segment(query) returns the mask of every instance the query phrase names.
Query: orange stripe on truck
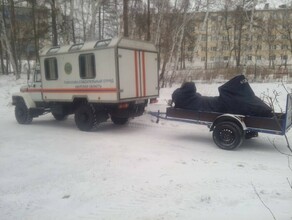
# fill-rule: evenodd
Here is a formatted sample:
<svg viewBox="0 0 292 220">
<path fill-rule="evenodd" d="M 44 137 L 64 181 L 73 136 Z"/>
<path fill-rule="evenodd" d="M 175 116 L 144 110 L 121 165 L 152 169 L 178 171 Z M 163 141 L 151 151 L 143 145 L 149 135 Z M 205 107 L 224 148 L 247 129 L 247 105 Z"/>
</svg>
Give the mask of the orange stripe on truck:
<svg viewBox="0 0 292 220">
<path fill-rule="evenodd" d="M 31 92 L 31 93 L 35 92 L 52 93 L 116 93 L 117 91 L 117 89 L 115 88 L 55 88 L 41 89 L 37 89 L 30 88 L 26 90 L 28 91 L 26 92 Z"/>
<path fill-rule="evenodd" d="M 135 79 L 136 93 L 136 97 L 140 96 L 139 95 L 138 80 L 139 80 L 138 77 L 138 51 L 134 51 L 134 55 L 135 71 Z"/>
<path fill-rule="evenodd" d="M 145 61 L 145 53 L 143 50 L 142 55 L 142 68 L 143 82 L 143 96 L 146 96 L 146 76 Z"/>
</svg>

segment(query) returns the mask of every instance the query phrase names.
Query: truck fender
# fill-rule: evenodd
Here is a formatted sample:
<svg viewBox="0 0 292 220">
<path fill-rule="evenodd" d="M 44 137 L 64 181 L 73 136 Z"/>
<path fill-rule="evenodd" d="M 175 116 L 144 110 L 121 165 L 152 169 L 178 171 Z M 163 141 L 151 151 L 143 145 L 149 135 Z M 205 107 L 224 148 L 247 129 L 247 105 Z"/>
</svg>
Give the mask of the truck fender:
<svg viewBox="0 0 292 220">
<path fill-rule="evenodd" d="M 37 107 L 36 106 L 35 102 L 32 99 L 30 95 L 31 94 L 25 93 L 14 93 L 12 99 L 13 99 L 13 103 L 11 104 L 16 105 L 18 101 L 23 100 L 25 104 L 28 109 L 33 108 Z"/>
<path fill-rule="evenodd" d="M 219 122 L 226 121 L 234 122 L 235 123 L 241 127 L 243 131 L 247 130 L 246 126 L 244 122 L 244 121 L 240 120 L 245 116 L 239 115 L 228 114 L 224 114 L 219 116 L 214 120 L 214 121 L 210 127 L 210 131 L 213 131 L 214 128 Z"/>
</svg>

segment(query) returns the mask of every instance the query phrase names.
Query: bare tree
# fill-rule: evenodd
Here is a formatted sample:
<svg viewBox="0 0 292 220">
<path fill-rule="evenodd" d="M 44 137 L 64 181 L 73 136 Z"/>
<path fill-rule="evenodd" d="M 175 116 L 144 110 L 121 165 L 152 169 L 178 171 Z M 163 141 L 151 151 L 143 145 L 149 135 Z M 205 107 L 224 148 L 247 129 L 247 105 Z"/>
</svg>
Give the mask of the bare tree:
<svg viewBox="0 0 292 220">
<path fill-rule="evenodd" d="M 91 17 L 92 15 L 90 26 L 89 25 L 88 39 L 92 40 L 96 39 L 96 27 L 97 19 L 97 15 L 99 11 L 99 9 L 101 5 L 101 0 L 91 0 Z"/>
<path fill-rule="evenodd" d="M 151 23 L 150 6 L 150 0 L 148 0 L 147 3 L 147 41 L 150 41 L 151 39 L 151 31 L 150 27 Z"/>
<path fill-rule="evenodd" d="M 20 78 L 20 72 L 18 71 L 18 67 L 17 60 L 10 41 L 9 38 L 5 23 L 4 16 L 4 12 L 0 13 L 0 39 L 2 47 L 7 53 L 8 57 L 9 57 L 9 61 L 12 66 L 12 67 L 17 80 L 18 79 Z M 4 6 L 3 9 L 4 11 Z M 7 67 L 8 69 L 8 64 Z"/>
<path fill-rule="evenodd" d="M 129 37 L 128 24 L 128 0 L 123 0 L 123 17 L 124 35 L 125 37 Z"/>
</svg>

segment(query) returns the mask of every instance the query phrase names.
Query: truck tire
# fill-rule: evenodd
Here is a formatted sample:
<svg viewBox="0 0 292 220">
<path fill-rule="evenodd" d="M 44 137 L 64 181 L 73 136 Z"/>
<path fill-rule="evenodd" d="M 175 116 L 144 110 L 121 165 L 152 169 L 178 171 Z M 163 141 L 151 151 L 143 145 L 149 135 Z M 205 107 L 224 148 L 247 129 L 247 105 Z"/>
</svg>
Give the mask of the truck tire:
<svg viewBox="0 0 292 220">
<path fill-rule="evenodd" d="M 215 127 L 213 133 L 213 139 L 215 143 L 219 148 L 227 150 L 231 150 L 234 149 L 242 144 L 243 138 L 243 131 L 236 123 L 228 121 L 219 122 Z"/>
<path fill-rule="evenodd" d="M 18 102 L 15 107 L 15 115 L 16 119 L 19 124 L 29 124 L 31 123 L 33 118 L 32 117 L 30 113 L 28 108 L 26 106 L 24 102 Z"/>
<path fill-rule="evenodd" d="M 111 116 L 111 119 L 114 124 L 119 125 L 123 125 L 127 123 L 128 122 L 128 118 L 124 118 L 113 116 Z"/>
<path fill-rule="evenodd" d="M 62 121 L 67 119 L 68 115 L 66 114 L 60 114 L 52 113 L 52 114 L 57 121 Z"/>
<path fill-rule="evenodd" d="M 76 110 L 74 118 L 77 126 L 81 131 L 91 131 L 97 125 L 96 114 L 94 106 L 91 104 L 83 104 Z"/>
</svg>

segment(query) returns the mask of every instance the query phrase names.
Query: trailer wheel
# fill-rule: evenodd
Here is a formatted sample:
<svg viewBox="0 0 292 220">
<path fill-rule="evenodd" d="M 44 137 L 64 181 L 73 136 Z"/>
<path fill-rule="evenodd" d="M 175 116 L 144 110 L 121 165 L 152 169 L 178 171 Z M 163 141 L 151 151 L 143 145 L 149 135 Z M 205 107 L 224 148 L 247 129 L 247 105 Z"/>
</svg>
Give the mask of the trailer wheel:
<svg viewBox="0 0 292 220">
<path fill-rule="evenodd" d="M 111 116 L 111 119 L 114 124 L 119 125 L 123 125 L 127 123 L 128 122 L 128 118 L 122 118 L 114 116 Z"/>
<path fill-rule="evenodd" d="M 24 102 L 18 102 L 15 107 L 15 115 L 16 119 L 19 124 L 29 124 L 31 123 L 33 118 L 32 117 L 30 113 L 28 108 L 26 106 Z"/>
<path fill-rule="evenodd" d="M 58 121 L 62 121 L 67 119 L 68 115 L 66 114 L 60 114 L 52 113 L 53 117 Z"/>
<path fill-rule="evenodd" d="M 82 105 L 76 110 L 74 118 L 77 126 L 81 131 L 89 131 L 93 129 L 96 126 L 97 122 L 96 118 L 95 109 L 93 105 L 91 104 L 84 104 L 86 105 Z"/>
<path fill-rule="evenodd" d="M 213 132 L 213 139 L 215 143 L 219 148 L 227 150 L 231 150 L 241 145 L 243 140 L 243 132 L 241 128 L 235 123 L 234 122 L 224 121 L 226 122 L 221 122 L 216 125 Z"/>
</svg>

